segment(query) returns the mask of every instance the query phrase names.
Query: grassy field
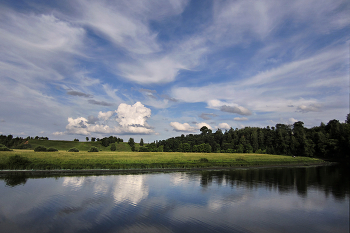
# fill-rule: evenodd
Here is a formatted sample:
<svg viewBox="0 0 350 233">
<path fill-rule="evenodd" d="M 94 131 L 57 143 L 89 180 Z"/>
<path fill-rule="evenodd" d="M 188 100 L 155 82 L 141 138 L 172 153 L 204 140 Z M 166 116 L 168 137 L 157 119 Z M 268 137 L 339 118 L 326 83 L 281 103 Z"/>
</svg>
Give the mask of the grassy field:
<svg viewBox="0 0 350 233">
<path fill-rule="evenodd" d="M 228 167 L 251 166 L 288 165 L 309 165 L 322 163 L 323 161 L 315 158 L 299 157 L 294 158 L 290 156 L 259 154 L 243 154 L 221 153 L 192 153 L 170 152 L 113 152 L 109 151 L 91 152 L 82 151 L 80 152 L 69 152 L 62 150 L 55 152 L 35 152 L 32 150 L 14 150 L 12 151 L 0 151 L 0 169 L 32 169 L 36 170 L 41 169 L 47 170 L 52 169 L 134 169 L 143 168 L 189 168 L 212 167 Z M 201 159 L 205 157 L 208 161 Z"/>
<path fill-rule="evenodd" d="M 94 142 L 89 141 L 89 142 L 66 141 L 52 140 L 31 140 L 28 140 L 28 143 L 31 144 L 32 148 L 33 149 L 38 146 L 43 146 L 47 148 L 51 147 L 55 148 L 59 150 L 68 150 L 74 147 L 78 149 L 80 150 L 78 151 L 88 151 L 92 146 L 96 147 L 100 150 L 105 151 L 110 151 L 110 146 L 106 147 L 102 146 L 101 143 L 96 141 Z M 127 142 L 122 142 L 120 143 L 115 143 L 117 150 L 115 151 L 123 151 L 127 152 L 127 151 L 131 152 L 131 148 L 128 144 Z M 135 144 L 136 150 L 140 146 L 136 143 Z"/>
</svg>

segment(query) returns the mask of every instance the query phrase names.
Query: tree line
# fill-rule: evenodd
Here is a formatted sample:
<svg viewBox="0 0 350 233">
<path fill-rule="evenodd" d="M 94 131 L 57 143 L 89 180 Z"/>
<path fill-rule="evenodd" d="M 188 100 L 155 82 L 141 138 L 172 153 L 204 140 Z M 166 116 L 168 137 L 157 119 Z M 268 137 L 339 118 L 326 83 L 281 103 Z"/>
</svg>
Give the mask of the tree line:
<svg viewBox="0 0 350 233">
<path fill-rule="evenodd" d="M 318 126 L 310 128 L 304 127 L 304 123 L 300 121 L 296 122 L 292 125 L 280 124 L 276 124 L 274 128 L 268 126 L 264 128 L 254 127 L 247 127 L 240 129 L 230 129 L 223 132 L 220 128 L 215 132 L 205 126 L 200 129 L 201 134 L 189 134 L 158 141 L 144 145 L 142 137 L 140 143 L 139 152 L 188 152 L 211 153 L 259 153 L 301 156 L 327 158 L 350 158 L 350 114 L 348 114 L 344 124 L 335 119 L 330 121 L 326 124 L 322 123 Z M 22 149 L 30 148 L 30 145 L 24 143 L 29 139 L 48 140 L 48 137 L 28 137 L 26 138 L 0 135 L 0 143 L 6 147 Z M 91 141 L 99 141 L 103 146 L 108 147 L 111 143 L 115 151 L 115 143 L 123 142 L 123 139 L 113 136 L 109 136 L 101 139 L 92 137 Z M 134 139 L 130 138 L 128 143 L 133 151 L 136 151 Z M 89 141 L 88 136 L 85 141 Z M 77 138 L 73 141 L 79 141 Z"/>
<path fill-rule="evenodd" d="M 144 148 L 140 147 L 140 151 L 188 152 L 217 153 L 261 153 L 312 157 L 329 158 L 349 158 L 350 150 L 350 114 L 348 114 L 344 124 L 335 119 L 330 121 L 326 124 L 322 123 L 318 126 L 310 128 L 304 127 L 304 123 L 300 121 L 296 122 L 292 125 L 278 124 L 274 127 L 268 127 L 263 128 L 255 127 L 247 127 L 240 129 L 230 129 L 223 132 L 220 128 L 214 133 L 205 126 L 200 129 L 201 133 L 184 135 L 154 142 L 148 145 Z"/>
</svg>

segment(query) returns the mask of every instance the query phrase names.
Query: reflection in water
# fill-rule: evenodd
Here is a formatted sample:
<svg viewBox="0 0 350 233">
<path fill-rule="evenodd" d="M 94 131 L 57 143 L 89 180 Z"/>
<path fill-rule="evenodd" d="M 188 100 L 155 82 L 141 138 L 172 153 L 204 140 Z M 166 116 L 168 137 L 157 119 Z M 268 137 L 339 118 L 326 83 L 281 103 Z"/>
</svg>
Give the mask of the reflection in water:
<svg viewBox="0 0 350 233">
<path fill-rule="evenodd" d="M 9 186 L 13 187 L 19 185 L 24 185 L 27 181 L 28 178 L 27 177 L 25 174 L 17 173 L 18 174 L 14 173 L 16 174 L 9 174 L 4 177 L 4 179 L 6 183 L 7 186 Z"/>
<path fill-rule="evenodd" d="M 164 232 L 325 232 L 349 232 L 349 173 L 346 168 L 331 166 L 325 167 L 291 168 L 245 169 L 226 171 L 182 172 L 152 174 L 93 176 L 50 177 L 44 178 L 24 176 L 17 177 L 13 175 L 0 178 L 0 232 Z"/>
<path fill-rule="evenodd" d="M 213 182 L 221 185 L 224 181 L 232 186 L 243 186 L 250 189 L 255 188 L 259 185 L 263 185 L 272 188 L 277 188 L 279 192 L 283 193 L 284 192 L 288 193 L 292 190 L 297 190 L 297 193 L 301 196 L 307 196 L 308 188 L 317 188 L 325 192 L 327 196 L 330 192 L 336 198 L 343 199 L 347 196 L 349 199 L 350 181 L 350 171 L 348 167 L 336 166 L 317 166 L 315 167 L 280 168 L 266 169 L 248 169 L 225 171 L 210 171 L 202 172 L 202 175 L 200 183 L 204 187 Z"/>
</svg>

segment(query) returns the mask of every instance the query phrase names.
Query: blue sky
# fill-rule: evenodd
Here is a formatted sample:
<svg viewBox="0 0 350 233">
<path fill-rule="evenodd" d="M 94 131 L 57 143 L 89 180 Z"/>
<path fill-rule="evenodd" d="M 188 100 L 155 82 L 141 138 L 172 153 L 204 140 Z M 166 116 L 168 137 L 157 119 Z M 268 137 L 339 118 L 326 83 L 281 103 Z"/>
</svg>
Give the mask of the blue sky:
<svg viewBox="0 0 350 233">
<path fill-rule="evenodd" d="M 1 0 L 0 5 L 0 134 L 19 136 L 46 136 L 50 138 L 71 140 L 75 138 L 117 136 L 126 139 L 133 136 L 137 142 L 141 138 L 148 142 L 191 133 L 199 133 L 199 128 L 205 125 L 215 131 L 218 127 L 223 130 L 248 126 L 267 127 L 279 123 L 290 124 L 302 120 L 308 128 L 333 119 L 344 121 L 349 111 L 349 80 L 350 2 L 345 0 L 302 0 L 220 1 L 154 0 L 86 1 L 82 0 L 56 1 L 13 1 Z"/>
</svg>

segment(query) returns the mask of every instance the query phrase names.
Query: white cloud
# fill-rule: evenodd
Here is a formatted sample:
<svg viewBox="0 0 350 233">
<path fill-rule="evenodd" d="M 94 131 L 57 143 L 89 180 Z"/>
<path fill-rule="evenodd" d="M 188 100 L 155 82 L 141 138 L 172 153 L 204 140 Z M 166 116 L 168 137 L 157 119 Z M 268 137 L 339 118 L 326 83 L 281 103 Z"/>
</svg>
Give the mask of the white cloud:
<svg viewBox="0 0 350 233">
<path fill-rule="evenodd" d="M 223 129 L 229 130 L 231 127 L 229 124 L 225 123 L 220 123 L 218 126 L 218 128 Z"/>
<path fill-rule="evenodd" d="M 186 67 L 175 60 L 165 57 L 157 59 L 153 59 L 141 60 L 134 64 L 126 63 L 118 64 L 118 67 L 122 73 L 122 75 L 131 80 L 140 83 L 165 83 L 173 81 L 177 75 L 179 70 Z"/>
<path fill-rule="evenodd" d="M 184 123 L 182 124 L 178 122 L 171 122 L 170 125 L 171 126 L 173 127 L 175 131 L 191 132 L 197 131 L 196 130 L 196 128 L 191 126 L 187 123 Z"/>
<path fill-rule="evenodd" d="M 103 120 L 105 121 L 109 119 L 110 119 L 110 117 L 116 112 L 114 111 L 110 111 L 103 113 L 105 112 L 100 111 L 98 115 L 98 118 Z"/>
<path fill-rule="evenodd" d="M 118 108 L 115 112 L 118 114 L 116 120 L 123 127 L 133 126 L 137 126 L 148 127 L 148 125 L 146 121 L 151 115 L 151 110 L 139 102 L 137 102 L 133 105 L 128 105 L 124 103 L 120 104 Z"/>
<path fill-rule="evenodd" d="M 251 111 L 241 106 L 230 106 L 224 105 L 220 107 L 220 110 L 224 112 L 235 113 L 241 115 L 252 115 Z"/>
<path fill-rule="evenodd" d="M 311 112 L 318 112 L 322 110 L 320 108 L 323 106 L 320 104 L 311 104 L 309 105 L 300 105 L 297 107 L 297 111 L 304 113 Z"/>
<path fill-rule="evenodd" d="M 187 123 L 182 123 L 184 124 L 177 122 L 171 122 L 170 125 L 171 126 L 173 127 L 175 131 L 190 132 L 194 132 L 200 129 L 204 126 L 205 126 L 209 129 L 212 129 L 212 127 L 208 124 L 204 122 L 194 124 L 197 126 L 192 126 Z"/>
<path fill-rule="evenodd" d="M 43 85 L 41 80 L 63 80 L 65 73 L 74 73 L 73 68 L 74 63 L 72 59 L 74 55 L 81 55 L 81 51 L 83 47 L 82 39 L 85 35 L 85 30 L 69 23 L 61 20 L 52 15 L 47 15 L 23 14 L 14 12 L 10 9 L 2 8 L 0 22 L 0 66 L 2 75 L 10 77 L 22 83 L 25 83 L 35 89 Z"/>
<path fill-rule="evenodd" d="M 289 124 L 293 124 L 298 121 L 299 120 L 297 120 L 293 118 L 289 118 L 288 121 Z"/>
<path fill-rule="evenodd" d="M 246 121 L 249 119 L 245 117 L 235 117 L 234 120 L 237 121 Z"/>
<path fill-rule="evenodd" d="M 120 104 L 117 110 L 113 111 L 109 111 L 104 113 L 100 111 L 98 117 L 106 121 L 116 112 L 118 114 L 116 120 L 120 125 L 113 125 L 114 122 L 108 122 L 112 125 L 107 125 L 95 124 L 94 121 L 92 125 L 85 117 L 79 117 L 75 119 L 71 117 L 68 118 L 68 124 L 66 127 L 66 132 L 70 134 L 90 135 L 91 133 L 114 134 L 149 134 L 154 132 L 147 123 L 147 119 L 151 116 L 151 110 L 147 108 L 139 102 L 138 102 L 133 105 L 128 105 L 124 103 Z"/>
<path fill-rule="evenodd" d="M 241 115 L 252 115 L 251 111 L 246 108 L 245 108 L 234 103 L 229 103 L 214 99 L 215 100 L 212 100 L 208 101 L 208 108 L 217 109 L 224 112 L 235 113 Z"/>
<path fill-rule="evenodd" d="M 60 136 L 65 134 L 65 132 L 60 132 L 56 131 L 58 132 L 51 133 L 56 136 Z"/>
</svg>

